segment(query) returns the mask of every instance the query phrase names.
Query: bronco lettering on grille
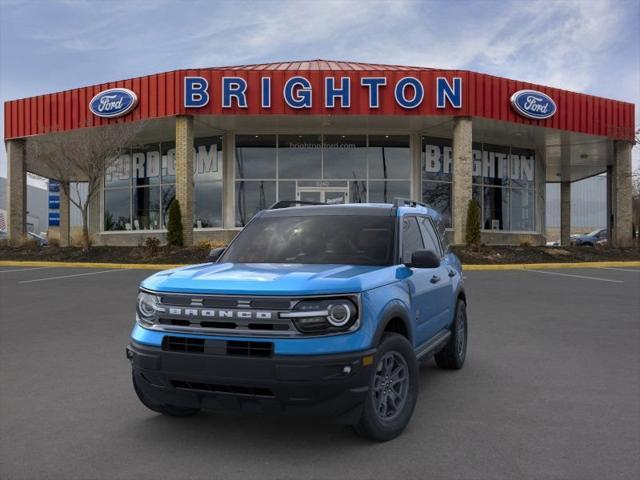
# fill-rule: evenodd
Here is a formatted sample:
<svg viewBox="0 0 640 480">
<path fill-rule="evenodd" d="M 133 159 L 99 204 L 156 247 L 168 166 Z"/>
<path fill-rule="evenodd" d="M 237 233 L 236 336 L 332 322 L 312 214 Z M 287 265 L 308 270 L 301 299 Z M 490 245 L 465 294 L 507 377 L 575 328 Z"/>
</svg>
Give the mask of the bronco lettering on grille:
<svg viewBox="0 0 640 480">
<path fill-rule="evenodd" d="M 167 309 L 160 307 L 156 307 L 159 312 L 167 312 L 171 315 L 191 317 L 196 317 L 238 319 L 252 319 L 269 320 L 274 318 L 274 313 L 269 311 L 241 310 L 229 310 L 209 309 L 187 308 L 170 307 Z"/>
</svg>

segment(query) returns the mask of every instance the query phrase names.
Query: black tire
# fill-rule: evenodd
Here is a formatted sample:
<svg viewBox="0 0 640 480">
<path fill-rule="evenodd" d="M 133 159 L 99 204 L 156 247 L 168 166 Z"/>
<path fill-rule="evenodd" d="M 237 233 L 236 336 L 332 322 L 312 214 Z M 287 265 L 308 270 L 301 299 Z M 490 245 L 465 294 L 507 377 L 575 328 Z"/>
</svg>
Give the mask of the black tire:
<svg viewBox="0 0 640 480">
<path fill-rule="evenodd" d="M 200 410 L 200 408 L 186 408 L 173 405 L 155 403 L 145 395 L 143 391 L 139 386 L 135 374 L 132 374 L 132 378 L 134 389 L 138 397 L 142 404 L 152 411 L 173 417 L 188 417 L 197 414 Z"/>
<path fill-rule="evenodd" d="M 419 389 L 418 378 L 418 365 L 412 345 L 406 338 L 398 334 L 389 334 L 383 336 L 376 354 L 370 380 L 369 388 L 365 401 L 362 415 L 358 423 L 353 426 L 356 433 L 371 440 L 380 441 L 388 441 L 398 436 L 406 427 L 413 413 L 416 403 Z M 392 378 L 384 375 L 389 364 L 398 376 L 394 385 Z"/>
<path fill-rule="evenodd" d="M 466 309 L 466 304 L 463 300 L 459 299 L 456 306 L 456 315 L 451 330 L 452 335 L 444 348 L 435 355 L 435 361 L 438 366 L 443 369 L 453 370 L 462 369 L 466 356 L 468 327 Z"/>
</svg>

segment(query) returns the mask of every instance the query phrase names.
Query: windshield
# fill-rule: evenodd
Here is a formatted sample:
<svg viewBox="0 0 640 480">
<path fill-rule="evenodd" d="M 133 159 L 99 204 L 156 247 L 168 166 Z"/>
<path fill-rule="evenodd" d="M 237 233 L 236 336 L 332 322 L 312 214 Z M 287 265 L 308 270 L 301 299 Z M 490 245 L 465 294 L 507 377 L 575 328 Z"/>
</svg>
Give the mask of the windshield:
<svg viewBox="0 0 640 480">
<path fill-rule="evenodd" d="M 395 228 L 395 217 L 387 216 L 314 215 L 303 217 L 263 217 L 251 221 L 233 242 L 219 262 L 250 263 L 336 264 L 361 265 L 392 265 Z"/>
<path fill-rule="evenodd" d="M 587 234 L 587 236 L 596 236 L 603 230 L 599 229 L 596 229 L 598 230 L 595 230 Z"/>
</svg>

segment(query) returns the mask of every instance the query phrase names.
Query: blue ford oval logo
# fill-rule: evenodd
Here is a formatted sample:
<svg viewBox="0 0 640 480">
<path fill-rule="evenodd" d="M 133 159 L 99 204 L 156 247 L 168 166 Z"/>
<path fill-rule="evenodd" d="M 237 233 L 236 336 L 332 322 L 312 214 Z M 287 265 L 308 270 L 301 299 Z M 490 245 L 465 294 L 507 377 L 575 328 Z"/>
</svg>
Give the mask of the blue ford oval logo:
<svg viewBox="0 0 640 480">
<path fill-rule="evenodd" d="M 556 113 L 557 107 L 552 98 L 545 94 L 534 90 L 521 90 L 514 93 L 511 97 L 511 103 L 514 109 L 521 115 L 528 118 L 541 120 L 550 118 Z"/>
<path fill-rule="evenodd" d="M 89 104 L 89 108 L 94 115 L 105 118 L 113 118 L 122 116 L 128 113 L 137 105 L 138 99 L 136 94 L 131 90 L 123 88 L 112 88 L 101 92 L 92 98 Z"/>
</svg>

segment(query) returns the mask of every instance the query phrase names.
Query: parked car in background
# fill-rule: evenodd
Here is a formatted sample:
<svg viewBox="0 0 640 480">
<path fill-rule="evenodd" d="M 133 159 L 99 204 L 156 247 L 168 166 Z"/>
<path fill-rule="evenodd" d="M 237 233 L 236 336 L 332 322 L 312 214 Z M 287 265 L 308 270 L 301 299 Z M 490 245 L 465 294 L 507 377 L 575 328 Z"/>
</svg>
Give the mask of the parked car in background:
<svg viewBox="0 0 640 480">
<path fill-rule="evenodd" d="M 27 232 L 27 238 L 31 240 L 35 240 L 38 244 L 40 246 L 46 246 L 48 245 L 48 241 L 46 237 L 47 236 L 37 234 L 33 232 Z"/>
<path fill-rule="evenodd" d="M 48 241 L 45 235 L 39 235 L 32 232 L 27 232 L 27 238 L 31 240 L 35 240 L 39 246 L 48 246 Z M 0 240 L 8 240 L 9 236 L 7 230 L 0 230 Z"/>
<path fill-rule="evenodd" d="M 600 242 L 606 241 L 608 238 L 608 234 L 607 229 L 597 229 L 585 235 L 578 235 L 572 238 L 572 245 L 581 246 L 588 246 L 593 247 Z"/>
</svg>

